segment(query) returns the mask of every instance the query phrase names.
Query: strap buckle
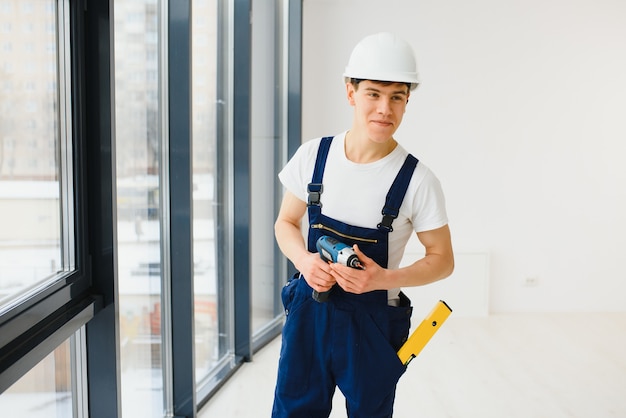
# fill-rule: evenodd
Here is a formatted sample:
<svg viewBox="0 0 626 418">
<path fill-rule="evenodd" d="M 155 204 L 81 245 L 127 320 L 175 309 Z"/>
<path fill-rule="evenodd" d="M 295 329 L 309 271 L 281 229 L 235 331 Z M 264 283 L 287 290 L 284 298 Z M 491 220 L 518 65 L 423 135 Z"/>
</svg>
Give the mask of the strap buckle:
<svg viewBox="0 0 626 418">
<path fill-rule="evenodd" d="M 320 198 L 323 191 L 323 183 L 309 183 L 307 187 L 308 195 L 308 206 L 321 206 Z"/>
<path fill-rule="evenodd" d="M 395 218 L 397 218 L 397 215 L 395 215 L 383 214 L 383 218 L 381 222 L 377 225 L 378 229 L 383 229 L 390 233 L 390 232 L 394 231 L 393 230 L 392 224 Z"/>
</svg>

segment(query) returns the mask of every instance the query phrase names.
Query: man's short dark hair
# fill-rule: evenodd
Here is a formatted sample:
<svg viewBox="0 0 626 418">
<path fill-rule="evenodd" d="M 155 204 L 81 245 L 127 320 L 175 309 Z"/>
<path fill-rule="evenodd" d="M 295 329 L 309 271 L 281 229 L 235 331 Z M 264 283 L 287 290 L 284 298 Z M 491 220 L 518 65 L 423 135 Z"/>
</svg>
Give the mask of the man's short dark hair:
<svg viewBox="0 0 626 418">
<path fill-rule="evenodd" d="M 386 86 L 397 83 L 404 84 L 408 87 L 410 93 L 411 89 L 411 83 L 393 82 L 389 81 L 373 80 L 368 80 L 374 83 L 379 84 Z M 361 82 L 366 80 L 367 79 L 351 78 L 350 77 L 350 82 L 354 87 L 355 90 L 358 90 L 358 87 Z"/>
</svg>

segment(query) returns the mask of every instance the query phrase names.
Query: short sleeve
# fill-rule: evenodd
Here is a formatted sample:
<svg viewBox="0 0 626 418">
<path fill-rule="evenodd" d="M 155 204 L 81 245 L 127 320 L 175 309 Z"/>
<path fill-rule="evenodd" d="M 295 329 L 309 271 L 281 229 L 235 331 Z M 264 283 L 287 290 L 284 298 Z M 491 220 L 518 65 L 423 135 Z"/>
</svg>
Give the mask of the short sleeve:
<svg viewBox="0 0 626 418">
<path fill-rule="evenodd" d="M 291 193 L 303 201 L 307 202 L 307 186 L 311 180 L 318 148 L 321 138 L 308 141 L 301 145 L 293 156 L 278 174 L 279 179 L 284 187 Z"/>
<path fill-rule="evenodd" d="M 446 225 L 448 222 L 445 199 L 441 184 L 437 177 L 429 170 L 425 174 L 420 184 L 414 197 L 412 223 L 415 232 L 422 232 L 436 229 Z"/>
</svg>

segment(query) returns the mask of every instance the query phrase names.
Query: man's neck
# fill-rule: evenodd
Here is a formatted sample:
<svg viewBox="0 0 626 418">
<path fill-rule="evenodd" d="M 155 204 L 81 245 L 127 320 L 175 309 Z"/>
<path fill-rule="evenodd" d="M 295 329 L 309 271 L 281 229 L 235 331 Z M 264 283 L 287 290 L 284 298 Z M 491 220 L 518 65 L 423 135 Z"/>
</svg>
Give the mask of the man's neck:
<svg viewBox="0 0 626 418">
<path fill-rule="evenodd" d="M 362 164 L 371 163 L 379 160 L 390 154 L 397 146 L 395 139 L 391 138 L 383 142 L 376 142 L 364 135 L 360 135 L 355 131 L 351 130 L 346 133 L 344 144 L 344 149 L 347 159 L 355 163 Z"/>
</svg>

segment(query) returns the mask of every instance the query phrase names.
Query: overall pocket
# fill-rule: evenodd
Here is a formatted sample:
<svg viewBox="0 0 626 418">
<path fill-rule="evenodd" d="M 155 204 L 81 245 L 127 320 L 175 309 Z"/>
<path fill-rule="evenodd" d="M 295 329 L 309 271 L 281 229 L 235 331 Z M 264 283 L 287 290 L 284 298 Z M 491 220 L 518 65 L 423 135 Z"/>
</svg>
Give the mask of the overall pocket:
<svg viewBox="0 0 626 418">
<path fill-rule="evenodd" d="M 409 335 L 410 321 L 413 309 L 410 300 L 404 293 L 400 292 L 400 302 L 398 306 L 388 306 L 386 309 L 386 318 L 381 321 L 377 321 L 384 331 L 383 331 L 387 336 L 389 342 L 396 352 L 400 349 L 403 344 L 407 341 Z"/>
<path fill-rule="evenodd" d="M 355 391 L 352 396 L 354 404 L 366 411 L 376 411 L 393 402 L 397 383 L 406 370 L 406 366 L 402 363 L 397 354 L 399 348 L 408 335 L 410 323 L 410 306 L 396 307 L 386 306 L 367 312 L 362 312 L 359 316 L 359 322 L 358 350 L 354 353 L 355 357 L 353 367 Z"/>
<path fill-rule="evenodd" d="M 277 392 L 287 396 L 296 397 L 306 393 L 309 388 L 309 384 L 314 344 L 313 337 L 314 333 L 310 328 L 311 304 L 315 303 L 304 287 L 308 288 L 304 279 L 294 278 L 283 287 L 281 294 L 283 305 L 285 309 L 286 319 L 282 334 L 282 344 L 280 353 L 277 384 Z"/>
</svg>

